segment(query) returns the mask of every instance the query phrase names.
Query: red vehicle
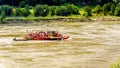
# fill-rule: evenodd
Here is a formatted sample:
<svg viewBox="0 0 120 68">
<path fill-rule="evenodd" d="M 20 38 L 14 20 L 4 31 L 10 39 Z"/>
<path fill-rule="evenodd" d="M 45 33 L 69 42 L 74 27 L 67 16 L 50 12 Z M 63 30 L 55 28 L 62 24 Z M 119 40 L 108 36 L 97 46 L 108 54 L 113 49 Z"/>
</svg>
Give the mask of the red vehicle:
<svg viewBox="0 0 120 68">
<path fill-rule="evenodd" d="M 21 41 L 32 40 L 64 40 L 69 38 L 69 36 L 67 35 L 63 35 L 59 33 L 56 31 L 45 31 L 47 32 L 43 31 L 33 31 L 30 33 L 25 35 L 23 39 L 18 39 L 14 38 L 13 40 L 17 41 Z"/>
</svg>

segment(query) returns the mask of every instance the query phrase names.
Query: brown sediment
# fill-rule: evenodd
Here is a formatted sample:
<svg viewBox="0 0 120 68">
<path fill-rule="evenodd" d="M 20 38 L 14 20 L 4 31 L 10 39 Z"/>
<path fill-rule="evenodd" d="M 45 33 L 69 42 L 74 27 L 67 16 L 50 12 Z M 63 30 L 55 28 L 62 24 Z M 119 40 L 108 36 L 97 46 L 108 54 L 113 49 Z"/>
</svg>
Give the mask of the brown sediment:
<svg viewBox="0 0 120 68">
<path fill-rule="evenodd" d="M 81 67 L 82 68 L 107 68 L 111 65 L 110 64 L 114 62 L 119 58 L 120 54 L 120 42 L 120 22 L 118 21 L 113 21 L 107 22 L 109 21 L 95 22 L 71 22 L 59 21 L 55 21 L 53 22 L 48 22 L 44 23 L 44 24 L 39 22 L 31 23 L 24 23 L 24 22 L 20 24 L 19 23 L 9 24 L 4 24 L 0 25 L 0 63 L 1 65 L 0 66 L 6 66 L 6 68 L 13 68 L 13 65 L 15 68 L 19 67 L 24 68 L 36 68 L 40 67 L 53 68 L 64 67 L 69 68 L 73 67 L 72 68 L 76 67 L 77 68 Z M 13 41 L 14 36 L 15 37 L 18 38 L 21 36 L 22 38 L 24 33 L 25 35 L 26 29 L 31 30 L 58 30 L 59 32 L 63 34 L 70 35 L 70 37 L 73 39 L 61 41 L 17 41 Z"/>
</svg>

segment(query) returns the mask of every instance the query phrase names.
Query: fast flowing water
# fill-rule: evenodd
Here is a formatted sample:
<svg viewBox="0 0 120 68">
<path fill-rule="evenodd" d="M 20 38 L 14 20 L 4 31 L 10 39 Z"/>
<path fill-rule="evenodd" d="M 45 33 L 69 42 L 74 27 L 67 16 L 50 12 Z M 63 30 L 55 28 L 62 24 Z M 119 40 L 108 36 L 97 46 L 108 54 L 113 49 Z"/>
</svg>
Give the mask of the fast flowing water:
<svg viewBox="0 0 120 68">
<path fill-rule="evenodd" d="M 0 26 L 0 68 L 107 68 L 120 57 L 120 24 L 119 20 L 118 22 L 89 22 L 91 23 L 85 22 L 57 22 L 44 24 L 37 22 L 39 23 L 25 24 L 16 24 L 18 25 L 10 24 L 5 24 Z M 56 30 L 63 34 L 64 35 L 70 35 L 71 37 L 71 39 L 62 41 L 13 41 L 12 39 L 15 37 L 23 37 L 27 29 L 30 30 Z"/>
</svg>

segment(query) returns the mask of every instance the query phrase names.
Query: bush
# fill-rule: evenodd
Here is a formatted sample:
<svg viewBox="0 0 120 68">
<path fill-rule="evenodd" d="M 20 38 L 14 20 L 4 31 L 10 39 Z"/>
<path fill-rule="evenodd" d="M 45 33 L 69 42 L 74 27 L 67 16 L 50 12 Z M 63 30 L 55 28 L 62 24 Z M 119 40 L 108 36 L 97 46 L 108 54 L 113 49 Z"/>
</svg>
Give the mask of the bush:
<svg viewBox="0 0 120 68">
<path fill-rule="evenodd" d="M 3 5 L 1 6 L 0 7 L 0 13 L 4 10 L 6 14 L 6 16 L 11 16 L 12 15 L 12 11 L 13 7 L 7 5 Z"/>
<path fill-rule="evenodd" d="M 85 16 L 91 16 L 92 15 L 92 11 L 91 7 L 87 6 L 84 7 L 85 14 L 89 14 Z"/>
<path fill-rule="evenodd" d="M 20 8 L 15 8 L 14 11 L 14 16 L 22 16 L 22 12 Z"/>
<path fill-rule="evenodd" d="M 115 4 L 111 4 L 111 9 L 110 14 L 113 15 L 114 15 L 115 9 Z"/>
<path fill-rule="evenodd" d="M 94 13 L 99 14 L 101 11 L 101 6 L 99 5 L 97 5 L 93 10 Z"/>
<path fill-rule="evenodd" d="M 30 15 L 29 6 L 30 5 L 26 5 L 24 8 L 23 10 L 22 8 L 22 14 L 21 12 L 22 16 L 24 16 L 26 17 Z"/>
<path fill-rule="evenodd" d="M 49 6 L 45 5 L 36 5 L 34 11 L 34 15 L 37 16 L 47 16 L 49 13 Z"/>
<path fill-rule="evenodd" d="M 36 16 L 40 16 L 40 12 L 38 12 L 42 9 L 40 9 L 41 5 L 36 5 L 34 11 L 34 15 Z"/>
<path fill-rule="evenodd" d="M 56 15 L 61 16 L 67 16 L 71 14 L 69 10 L 68 10 L 66 6 L 59 6 L 58 8 L 57 6 Z"/>
<path fill-rule="evenodd" d="M 50 9 L 51 16 L 56 15 L 56 8 L 58 7 L 54 6 L 51 6 Z"/>
<path fill-rule="evenodd" d="M 120 6 L 118 6 L 115 8 L 115 12 L 114 15 L 116 16 L 120 16 Z"/>
<path fill-rule="evenodd" d="M 68 4 L 64 6 L 58 6 L 56 10 L 56 15 L 61 16 L 68 16 L 72 14 L 79 14 L 79 10 L 75 5 L 71 4 Z"/>
<path fill-rule="evenodd" d="M 22 16 L 26 17 L 30 15 L 30 13 L 29 9 L 30 11 L 29 7 L 30 9 L 29 5 L 27 5 L 23 8 L 14 8 L 12 11 L 12 15 L 15 16 Z"/>
<path fill-rule="evenodd" d="M 5 11 L 4 10 L 1 12 L 0 19 L 0 23 L 3 23 L 3 19 L 5 19 L 6 15 Z"/>
<path fill-rule="evenodd" d="M 120 3 L 119 3 L 115 6 L 120 6 Z"/>
<path fill-rule="evenodd" d="M 108 8 L 107 4 L 104 4 L 103 7 L 103 14 L 106 15 L 107 11 L 107 6 Z"/>
<path fill-rule="evenodd" d="M 79 9 L 77 8 L 78 7 L 72 4 L 67 4 L 66 7 L 70 13 L 71 14 L 79 14 Z"/>
<path fill-rule="evenodd" d="M 0 14 L 3 10 L 2 6 L 1 5 L 0 8 Z"/>
<path fill-rule="evenodd" d="M 30 15 L 30 11 L 25 9 L 22 9 L 21 12 L 21 16 L 22 16 L 26 17 Z"/>
<path fill-rule="evenodd" d="M 85 12 L 84 11 L 83 16 L 88 17 L 89 16 L 87 12 Z"/>
<path fill-rule="evenodd" d="M 106 15 L 108 15 L 106 14 L 112 15 L 113 12 L 114 14 L 114 11 L 115 5 L 111 3 L 107 3 L 103 5 L 103 14 Z"/>
<path fill-rule="evenodd" d="M 118 2 L 119 4 L 120 0 L 113 0 L 113 2 L 117 4 Z"/>
<path fill-rule="evenodd" d="M 26 1 L 22 1 L 19 3 L 19 7 L 25 7 L 26 3 L 27 5 Z"/>
</svg>

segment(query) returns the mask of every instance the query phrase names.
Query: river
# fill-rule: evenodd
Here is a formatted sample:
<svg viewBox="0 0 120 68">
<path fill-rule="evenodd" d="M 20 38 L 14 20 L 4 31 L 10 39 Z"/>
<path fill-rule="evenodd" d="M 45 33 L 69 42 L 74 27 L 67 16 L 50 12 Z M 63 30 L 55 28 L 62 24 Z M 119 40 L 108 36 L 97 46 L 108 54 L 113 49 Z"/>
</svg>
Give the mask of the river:
<svg viewBox="0 0 120 68">
<path fill-rule="evenodd" d="M 0 68 L 109 68 L 112 63 L 117 61 L 118 58 L 120 58 L 120 21 L 111 22 L 107 21 L 105 22 L 64 22 L 38 23 L 40 22 L 28 24 L 6 24 L 0 25 Z M 15 37 L 23 37 L 26 32 L 27 28 L 29 30 L 56 30 L 63 34 L 64 35 L 70 35 L 71 37 L 71 39 L 62 41 L 13 41 L 12 39 Z"/>
</svg>

